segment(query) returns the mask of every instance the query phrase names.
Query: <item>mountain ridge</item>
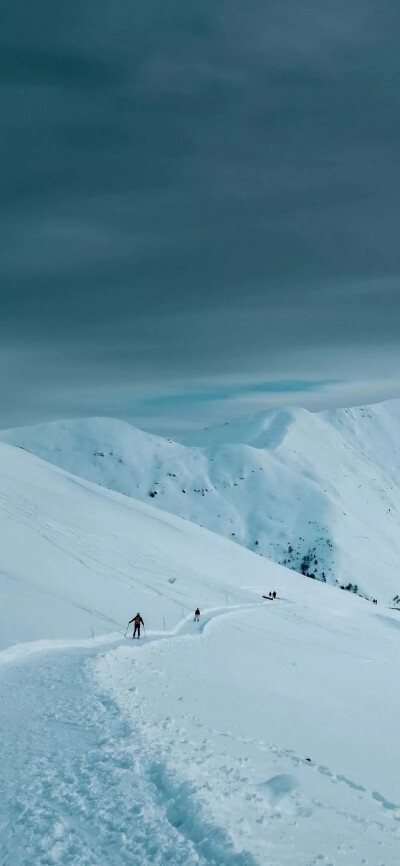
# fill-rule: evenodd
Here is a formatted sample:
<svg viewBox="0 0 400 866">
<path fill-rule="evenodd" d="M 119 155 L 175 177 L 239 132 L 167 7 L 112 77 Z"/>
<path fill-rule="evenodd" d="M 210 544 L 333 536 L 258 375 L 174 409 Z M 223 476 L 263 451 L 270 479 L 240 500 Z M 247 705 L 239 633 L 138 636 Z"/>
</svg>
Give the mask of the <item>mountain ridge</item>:
<svg viewBox="0 0 400 866">
<path fill-rule="evenodd" d="M 183 443 L 146 433 L 126 422 L 101 418 L 64 421 L 0 432 L 0 439 L 30 451 L 72 473 L 142 501 L 151 501 L 159 508 L 195 522 L 289 568 L 370 597 L 382 596 L 388 604 L 400 593 L 400 583 L 396 577 L 396 566 L 400 553 L 397 528 L 400 511 L 400 400 L 369 406 L 315 413 L 299 408 L 270 410 L 204 430 Z"/>
</svg>

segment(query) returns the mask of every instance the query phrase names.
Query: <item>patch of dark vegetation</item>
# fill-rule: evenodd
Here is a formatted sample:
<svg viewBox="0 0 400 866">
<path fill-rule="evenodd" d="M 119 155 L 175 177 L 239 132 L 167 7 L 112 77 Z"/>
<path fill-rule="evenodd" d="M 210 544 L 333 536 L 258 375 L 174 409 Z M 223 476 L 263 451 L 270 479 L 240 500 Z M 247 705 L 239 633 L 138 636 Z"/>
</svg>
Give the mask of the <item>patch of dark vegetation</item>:
<svg viewBox="0 0 400 866">
<path fill-rule="evenodd" d="M 333 549 L 333 544 L 327 533 L 327 530 L 319 525 L 316 521 L 309 521 L 309 525 L 315 527 L 314 541 L 307 543 L 302 535 L 288 543 L 281 556 L 278 560 L 280 564 L 311 578 L 326 583 L 329 576 L 333 577 L 334 569 L 333 558 L 331 552 Z"/>
</svg>

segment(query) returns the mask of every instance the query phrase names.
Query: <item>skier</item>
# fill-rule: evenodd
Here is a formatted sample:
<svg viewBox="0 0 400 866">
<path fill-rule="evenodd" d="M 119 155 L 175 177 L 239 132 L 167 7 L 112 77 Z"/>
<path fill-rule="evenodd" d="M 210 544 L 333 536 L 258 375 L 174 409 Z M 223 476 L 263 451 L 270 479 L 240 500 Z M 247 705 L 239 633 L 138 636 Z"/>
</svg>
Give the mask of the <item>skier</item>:
<svg viewBox="0 0 400 866">
<path fill-rule="evenodd" d="M 144 623 L 142 618 L 139 612 L 138 612 L 134 618 L 130 621 L 129 620 L 129 624 L 134 623 L 134 631 L 132 639 L 136 638 L 136 632 L 139 640 L 140 637 L 140 627 L 142 624 L 144 628 Z"/>
<path fill-rule="evenodd" d="M 272 595 L 273 599 L 276 599 L 277 595 L 276 591 L 273 591 Z"/>
<path fill-rule="evenodd" d="M 198 623 L 200 616 L 200 609 L 197 607 L 195 611 L 194 619 L 195 623 L 197 621 Z"/>
</svg>

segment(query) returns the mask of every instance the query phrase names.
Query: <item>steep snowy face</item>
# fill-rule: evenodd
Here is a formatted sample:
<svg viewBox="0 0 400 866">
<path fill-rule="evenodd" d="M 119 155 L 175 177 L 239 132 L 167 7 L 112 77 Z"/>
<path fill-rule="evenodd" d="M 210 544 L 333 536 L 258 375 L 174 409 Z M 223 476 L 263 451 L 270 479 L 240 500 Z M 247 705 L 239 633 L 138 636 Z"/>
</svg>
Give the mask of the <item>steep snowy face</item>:
<svg viewBox="0 0 400 866">
<path fill-rule="evenodd" d="M 272 410 L 201 432 L 184 445 L 147 434 L 123 422 L 106 419 L 68 421 L 2 432 L 0 438 L 30 451 L 75 474 L 188 519 L 278 563 L 321 580 L 391 603 L 400 593 L 397 565 L 400 552 L 398 522 L 400 515 L 400 401 L 394 401 L 376 406 L 313 414 L 301 409 Z"/>
<path fill-rule="evenodd" d="M 0 443 L 0 650 L 19 642 L 58 638 L 78 639 L 118 632 L 120 638 L 129 620 L 140 610 L 148 630 L 168 631 L 197 608 L 215 608 L 259 602 L 266 589 L 279 588 L 281 576 L 292 574 L 187 521 L 73 476 L 19 449 Z"/>
</svg>

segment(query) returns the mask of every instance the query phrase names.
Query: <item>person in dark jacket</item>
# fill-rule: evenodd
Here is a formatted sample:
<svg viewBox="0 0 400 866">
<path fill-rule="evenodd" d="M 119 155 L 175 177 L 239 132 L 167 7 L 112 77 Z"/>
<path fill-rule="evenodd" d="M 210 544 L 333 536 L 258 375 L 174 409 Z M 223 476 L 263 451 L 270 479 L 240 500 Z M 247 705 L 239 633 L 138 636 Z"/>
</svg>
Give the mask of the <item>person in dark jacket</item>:
<svg viewBox="0 0 400 866">
<path fill-rule="evenodd" d="M 200 609 L 197 607 L 195 611 L 194 619 L 195 623 L 197 621 L 199 621 L 200 615 Z"/>
<path fill-rule="evenodd" d="M 143 620 L 139 612 L 138 612 L 134 618 L 130 621 L 129 620 L 129 624 L 134 623 L 134 628 L 133 639 L 135 638 L 137 633 L 138 640 L 140 637 L 140 626 L 144 624 Z"/>
</svg>

